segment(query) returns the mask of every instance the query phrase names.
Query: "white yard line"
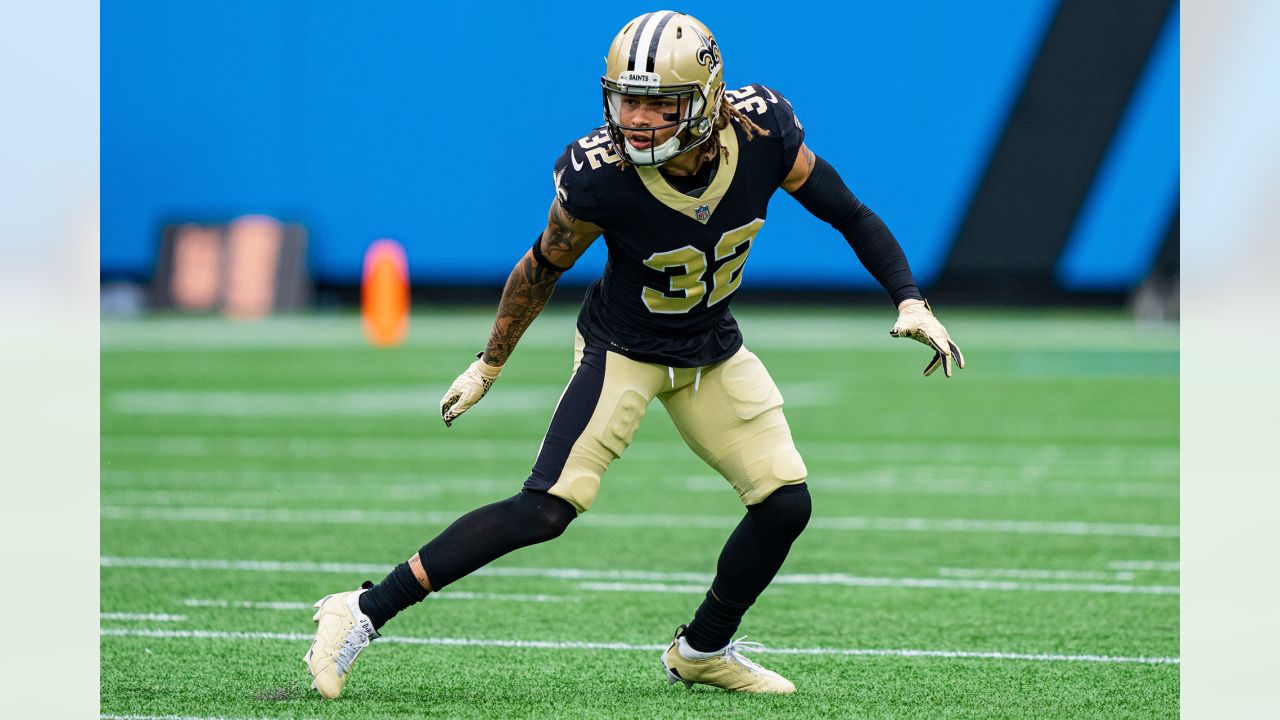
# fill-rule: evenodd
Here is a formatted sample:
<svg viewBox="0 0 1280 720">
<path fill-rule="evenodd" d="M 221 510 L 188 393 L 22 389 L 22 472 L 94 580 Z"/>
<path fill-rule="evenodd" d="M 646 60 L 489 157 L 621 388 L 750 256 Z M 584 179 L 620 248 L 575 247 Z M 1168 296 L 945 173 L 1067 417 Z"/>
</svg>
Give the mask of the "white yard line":
<svg viewBox="0 0 1280 720">
<path fill-rule="evenodd" d="M 319 470 L 106 470 L 100 472 L 104 499 L 131 504 L 181 504 L 184 496 L 189 504 L 201 491 L 210 496 L 236 491 L 237 498 L 274 499 L 304 483 L 310 496 L 338 499 L 377 496 L 395 499 L 426 499 L 449 493 L 514 491 L 522 479 L 517 476 L 502 478 L 467 474 L 455 477 L 393 471 L 383 473 L 354 470 L 348 473 Z M 1056 464 L 996 467 L 952 466 L 945 477 L 937 477 L 936 468 L 915 466 L 867 470 L 854 475 L 813 474 L 808 483 L 816 494 L 881 495 L 926 495 L 992 497 L 1037 497 L 1175 499 L 1180 495 L 1176 472 L 1166 473 L 1167 480 L 1137 481 L 1109 480 L 1130 474 L 1091 469 L 1092 481 L 1070 480 L 1054 472 Z M 730 487 L 720 476 L 661 474 L 645 481 L 685 491 L 723 494 Z"/>
<path fill-rule="evenodd" d="M 953 659 L 976 659 L 1106 663 L 1130 663 L 1176 665 L 1181 663 L 1178 657 L 1113 656 L 1086 654 L 1078 655 L 946 650 L 837 648 L 775 648 L 764 648 L 760 652 L 775 654 L 804 655 L 927 657 Z M 378 644 L 393 644 L 546 649 L 555 650 L 610 650 L 655 652 L 665 649 L 667 644 L 636 644 L 609 642 L 510 640 L 492 639 L 385 636 L 378 640 Z M 141 637 L 163 639 L 263 640 L 306 642 L 313 640 L 313 635 L 297 633 L 240 632 L 197 630 L 177 631 L 122 628 L 103 628 L 100 634 L 115 637 Z"/>
<path fill-rule="evenodd" d="M 100 612 L 100 619 L 104 620 L 127 621 L 177 622 L 183 622 L 187 620 L 187 616 L 176 614 L 150 613 L 122 612 Z"/>
<path fill-rule="evenodd" d="M 1178 586 L 1058 583 L 936 578 L 910 578 L 857 576 L 843 573 L 795 574 L 783 573 L 774 578 L 775 585 L 878 587 L 948 590 L 1059 592 L 1074 592 L 1100 594 L 1136 594 L 1179 595 Z M 713 579 L 710 573 L 668 572 L 629 570 L 600 570 L 577 568 L 544 568 L 486 567 L 476 571 L 475 576 L 502 577 L 532 577 L 567 580 L 588 583 L 598 581 L 613 583 L 612 587 L 583 587 L 583 589 L 651 591 L 651 583 L 698 583 L 704 588 Z M 191 560 L 172 558 L 139 558 L 101 557 L 101 567 L 169 569 L 336 573 L 349 574 L 377 574 L 387 571 L 386 565 L 307 563 L 231 560 Z M 616 584 L 625 582 L 642 582 L 628 589 Z"/>
<path fill-rule="evenodd" d="M 552 603 L 565 602 L 580 602 L 580 597 L 568 595 L 484 593 L 456 591 L 428 594 L 428 599 L 434 601 L 480 601 Z M 281 601 L 263 601 L 185 598 L 181 603 L 187 607 L 274 610 L 292 611 L 313 609 L 313 602 Z"/>
<path fill-rule="evenodd" d="M 109 412 L 120 415 L 206 417 L 315 417 L 330 416 L 353 417 L 405 415 L 426 416 L 435 412 L 440 393 L 436 387 L 414 387 L 355 389 L 341 392 L 181 391 L 123 390 L 107 394 L 104 405 Z M 550 413 L 563 389 L 563 383 L 509 387 L 501 394 L 494 394 L 492 408 L 507 413 Z"/>
<path fill-rule="evenodd" d="M 290 601 L 259 601 L 187 598 L 182 601 L 183 606 L 190 607 L 228 609 L 250 609 L 291 611 L 313 609 L 313 603 Z"/>
<path fill-rule="evenodd" d="M 148 497 L 145 493 L 155 493 L 156 504 L 169 504 L 169 496 L 176 499 L 193 492 L 234 492 L 236 496 L 279 500 L 283 494 L 296 492 L 304 485 L 309 496 L 367 499 L 371 494 L 390 499 L 426 499 L 452 492 L 487 492 L 516 491 L 524 479 L 519 477 L 487 477 L 468 474 L 451 477 L 409 472 L 376 472 L 355 470 L 348 472 L 301 469 L 277 470 L 125 470 L 105 469 L 100 472 L 101 490 L 113 497 Z"/>
<path fill-rule="evenodd" d="M 431 482 L 418 485 L 396 485 L 377 488 L 355 482 L 335 485 L 316 484 L 301 488 L 296 485 L 276 486 L 258 485 L 272 489 L 253 489 L 240 486 L 221 486 L 209 485 L 167 489 L 123 489 L 118 486 L 102 485 L 99 501 L 113 505 L 182 507 L 194 504 L 235 502 L 236 506 L 256 507 L 292 504 L 303 491 L 308 499 L 329 500 L 335 504 L 365 504 L 372 496 L 384 500 L 409 501 L 431 501 L 437 505 L 441 496 L 488 496 L 495 493 L 516 492 L 521 484 L 517 482 L 476 482 L 469 481 Z"/>
<path fill-rule="evenodd" d="M 143 320 L 104 319 L 101 324 L 101 351 L 228 351 L 271 348 L 302 350 L 317 348 L 368 348 L 358 315 L 315 314 L 306 316 L 270 318 L 249 323 L 218 318 L 147 318 Z M 1179 332 L 1177 324 L 1140 327 L 1127 318 L 1094 317 L 1056 318 L 1050 323 L 1039 317 L 1020 318 L 1013 314 L 965 313 L 962 319 L 967 335 L 976 346 L 988 350 L 1090 350 L 1178 352 Z M 910 355 L 910 350 L 886 338 L 885 330 L 894 319 L 887 311 L 808 314 L 758 312 L 749 307 L 736 314 L 750 348 L 775 352 L 811 352 L 815 346 L 830 350 L 853 349 Z M 471 347 L 492 326 L 492 312 L 432 312 L 414 313 L 405 346 L 442 348 Z M 563 349 L 567 366 L 573 341 L 574 312 L 548 311 L 522 336 L 521 347 Z"/>
<path fill-rule="evenodd" d="M 362 484 L 379 483 L 379 490 L 404 484 L 410 484 L 430 486 L 458 482 L 458 480 L 420 472 L 390 471 L 385 472 L 356 470 L 341 472 L 301 468 L 260 470 L 256 469 L 238 470 L 209 469 L 191 470 L 128 470 L 105 468 L 99 472 L 104 488 L 118 487 L 132 489 L 159 486 L 177 489 L 187 487 L 224 487 L 233 482 L 258 486 L 285 483 L 304 483 L 322 486 L 350 483 Z"/>
<path fill-rule="evenodd" d="M 407 459 L 473 458 L 532 459 L 537 450 L 539 439 L 445 438 L 389 438 L 334 436 L 279 437 L 265 436 L 163 435 L 102 435 L 100 442 L 102 454 L 191 457 L 287 457 L 330 459 L 352 458 Z M 1177 445 L 1126 446 L 1068 445 L 1048 443 L 972 443 L 824 441 L 800 441 L 797 445 L 804 458 L 815 461 L 896 463 L 925 454 L 934 466 L 946 463 L 971 463 L 996 466 L 1035 464 L 1078 464 L 1083 467 L 1120 464 L 1137 468 L 1178 468 Z M 690 452 L 682 442 L 653 440 L 639 445 L 626 456 L 630 460 L 647 457 L 669 463 L 669 452 Z"/>
<path fill-rule="evenodd" d="M 1102 594 L 1137 594 L 1180 595 L 1180 588 L 1175 586 L 1086 583 L 1025 582 L 1008 580 L 867 577 L 830 574 L 808 575 L 778 575 L 773 582 L 780 585 L 794 584 L 805 585 L 838 585 L 860 587 L 883 587 L 952 590 L 1066 592 Z"/>
<path fill-rule="evenodd" d="M 246 323 L 215 318 L 174 320 L 151 318 L 139 321 L 104 320 L 101 326 L 101 348 L 103 352 L 154 352 L 175 351 L 230 352 L 260 349 L 278 349 L 295 351 L 368 348 L 359 316 L 316 315 L 273 318 Z M 463 346 L 485 336 L 492 321 L 465 314 L 435 312 L 428 316 L 414 314 L 404 343 L 406 347 L 450 348 Z M 573 318 L 565 315 L 534 324 L 522 338 L 521 347 L 563 348 L 568 369 L 573 343 Z"/>
<path fill-rule="evenodd" d="M 101 519 L 177 522 L 315 523 L 322 524 L 395 525 L 438 525 L 451 523 L 467 511 L 416 511 L 338 510 L 240 507 L 166 507 L 105 505 L 100 508 Z M 1102 536 L 1178 538 L 1180 529 L 1175 525 L 948 518 L 892 518 L 849 516 L 812 518 L 807 527 L 812 530 L 847 531 L 995 533 L 1082 536 Z M 661 514 L 618 515 L 587 513 L 578 521 L 586 526 L 608 528 L 689 528 L 722 529 L 734 527 L 742 518 L 735 516 Z"/>
<path fill-rule="evenodd" d="M 354 388 L 342 391 L 276 392 L 253 390 L 234 391 L 162 390 L 136 389 L 111 391 L 105 398 L 105 407 L 114 414 L 198 417 L 312 417 L 329 416 L 352 417 L 406 415 L 426 417 L 436 413 L 441 389 L 435 385 L 397 387 Z M 503 384 L 501 392 L 487 396 L 485 406 L 494 411 L 550 414 L 564 389 L 564 382 L 547 383 Z M 802 383 L 788 384 L 787 403 L 793 406 L 823 406 L 841 402 L 843 398 L 820 383 Z"/>
<path fill-rule="evenodd" d="M 1134 572 L 1118 571 L 1063 570 L 1008 568 L 971 568 L 941 567 L 937 570 L 942 577 L 975 578 L 1002 578 L 1025 579 L 1125 581 L 1135 580 Z"/>
<path fill-rule="evenodd" d="M 1173 561 L 1134 560 L 1136 561 L 1114 561 L 1108 563 L 1108 567 L 1117 570 L 1162 571 L 1173 572 L 1180 572 L 1180 561 Z"/>
<path fill-rule="evenodd" d="M 252 718 L 237 718 L 222 716 L 164 715 L 130 714 L 101 714 L 97 717 L 101 720 L 279 720 L 275 718 L 254 717 Z"/>
<path fill-rule="evenodd" d="M 707 585 L 680 585 L 657 583 L 632 583 L 587 582 L 578 584 L 580 588 L 584 590 L 602 592 L 643 592 L 683 594 L 705 595 L 708 589 Z"/>
<path fill-rule="evenodd" d="M 864 577 L 843 575 L 821 576 L 777 576 L 773 582 L 778 585 L 838 585 L 854 587 L 879 587 L 954 590 L 1058 592 L 1076 592 L 1100 594 L 1179 594 L 1178 587 L 1101 584 L 1037 583 L 1002 581 L 917 578 Z M 589 582 L 578 584 L 581 589 L 591 591 L 692 594 L 702 595 L 706 593 L 706 586 L 694 585 L 675 585 L 656 583 Z"/>
<path fill-rule="evenodd" d="M 810 521 L 808 528 L 831 530 L 867 530 L 933 532 L 1039 534 L 1048 535 L 1109 536 L 1169 538 L 1179 538 L 1179 528 L 1175 525 L 1077 522 L 1073 521 L 1040 521 L 972 519 L 898 518 L 837 517 L 825 518 L 817 517 Z"/>
<path fill-rule="evenodd" d="M 856 476 L 840 476 L 814 472 L 808 481 L 814 493 L 854 495 L 920 495 L 998 497 L 1133 498 L 1178 498 L 1179 492 L 1177 473 L 1168 473 L 1164 481 L 1137 482 L 1120 480 L 1112 481 L 1088 481 L 1070 480 L 1059 477 L 1017 477 L 998 468 L 971 466 L 970 470 L 982 477 L 964 477 L 951 468 L 948 476 L 938 477 L 935 468 L 919 468 L 919 475 L 910 467 Z M 725 482 L 722 478 L 706 476 L 688 479 L 686 488 L 696 492 L 723 492 Z M 1101 478 L 1112 474 L 1099 472 L 1095 469 L 1090 471 L 1090 477 Z M 1022 468 L 1037 469 L 1054 467 L 1045 465 L 1033 465 Z M 1127 472 L 1114 474 L 1129 476 Z"/>
<path fill-rule="evenodd" d="M 118 557 L 102 556 L 100 560 L 100 567 L 107 568 L 182 569 L 187 570 L 284 572 L 330 573 L 359 575 L 364 574 L 387 573 L 393 564 L 351 563 L 328 563 L 240 560 L 193 559 L 144 557 Z"/>
</svg>

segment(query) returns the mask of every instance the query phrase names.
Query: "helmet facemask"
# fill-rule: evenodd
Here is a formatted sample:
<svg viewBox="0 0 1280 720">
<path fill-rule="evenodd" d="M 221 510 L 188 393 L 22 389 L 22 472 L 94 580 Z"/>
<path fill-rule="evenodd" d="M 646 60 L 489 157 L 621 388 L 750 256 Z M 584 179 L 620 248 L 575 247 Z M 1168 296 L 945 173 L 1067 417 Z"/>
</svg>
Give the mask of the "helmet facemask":
<svg viewBox="0 0 1280 720">
<path fill-rule="evenodd" d="M 640 166 L 656 166 L 708 140 L 712 134 L 713 118 L 719 109 L 720 96 L 715 97 L 713 113 L 706 113 L 707 101 L 702 89 L 696 85 L 641 87 L 621 84 L 603 77 L 604 114 L 613 143 L 624 152 L 629 163 Z M 663 123 L 651 126 L 630 126 L 622 124 L 622 102 L 628 97 L 669 98 L 675 102 L 677 113 L 663 113 Z M 626 136 L 638 132 L 648 133 L 653 140 L 647 148 L 639 149 L 631 145 Z M 677 130 L 671 137 L 661 144 L 655 143 L 658 133 L 672 128 Z"/>
</svg>

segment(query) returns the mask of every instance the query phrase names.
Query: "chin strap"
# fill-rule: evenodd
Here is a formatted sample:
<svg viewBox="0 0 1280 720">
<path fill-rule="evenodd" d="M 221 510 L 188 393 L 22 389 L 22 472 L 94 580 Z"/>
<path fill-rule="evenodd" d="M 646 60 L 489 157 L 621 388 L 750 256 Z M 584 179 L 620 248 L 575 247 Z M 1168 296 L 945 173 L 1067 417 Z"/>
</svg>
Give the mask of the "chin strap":
<svg viewBox="0 0 1280 720">
<path fill-rule="evenodd" d="M 629 159 L 634 163 L 644 165 L 660 164 L 679 154 L 681 150 L 679 136 L 679 132 L 667 141 L 659 145 L 646 150 L 639 150 L 633 147 L 629 141 L 624 141 L 624 149 Z"/>
</svg>

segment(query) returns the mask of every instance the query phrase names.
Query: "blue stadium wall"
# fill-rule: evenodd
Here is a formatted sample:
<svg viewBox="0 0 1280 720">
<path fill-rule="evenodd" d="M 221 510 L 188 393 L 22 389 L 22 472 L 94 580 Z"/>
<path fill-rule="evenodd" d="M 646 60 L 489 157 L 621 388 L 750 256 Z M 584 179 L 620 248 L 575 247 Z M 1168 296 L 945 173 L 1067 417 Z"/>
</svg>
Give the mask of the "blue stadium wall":
<svg viewBox="0 0 1280 720">
<path fill-rule="evenodd" d="M 331 0 L 222 0 L 216 3 L 116 0 L 102 9 L 102 272 L 105 277 L 150 277 L 162 225 L 176 220 L 223 220 L 253 212 L 304 223 L 310 233 L 309 267 L 315 279 L 332 285 L 358 282 L 364 249 L 377 238 L 391 237 L 406 245 L 413 282 L 441 285 L 499 284 L 543 223 L 552 194 L 551 165 L 565 144 L 601 123 L 599 79 L 609 39 L 629 18 L 655 8 L 646 3 L 350 3 Z M 731 87 L 759 81 L 786 94 L 805 124 L 809 146 L 835 164 L 857 194 L 888 221 L 926 289 L 1010 287 L 1010 292 L 1127 291 L 1143 280 L 1162 247 L 1176 246 L 1178 174 L 1178 7 L 1169 0 L 1021 0 L 810 3 L 682 2 L 717 33 Z M 777 289 L 871 289 L 876 287 L 840 237 L 780 191 L 752 254 L 749 285 Z M 571 283 L 589 283 L 605 263 L 602 243 L 567 276 Z"/>
</svg>

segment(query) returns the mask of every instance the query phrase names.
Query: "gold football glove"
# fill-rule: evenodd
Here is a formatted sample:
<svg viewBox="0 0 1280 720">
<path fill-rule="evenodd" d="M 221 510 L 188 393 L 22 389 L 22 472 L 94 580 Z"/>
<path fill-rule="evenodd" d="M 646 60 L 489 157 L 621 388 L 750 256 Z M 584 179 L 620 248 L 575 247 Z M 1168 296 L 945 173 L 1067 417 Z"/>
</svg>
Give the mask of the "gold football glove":
<svg viewBox="0 0 1280 720">
<path fill-rule="evenodd" d="M 441 400 L 441 412 L 442 418 L 447 427 L 451 427 L 451 422 L 483 398 L 499 375 L 503 367 L 486 364 L 478 355 L 478 359 L 474 362 L 453 382 Z"/>
<path fill-rule="evenodd" d="M 935 350 L 935 354 L 924 370 L 924 375 L 929 376 L 941 365 L 947 378 L 953 376 L 953 363 L 964 369 L 964 358 L 959 348 L 951 339 L 946 329 L 937 319 L 926 301 L 912 299 L 903 301 L 899 306 L 900 316 L 889 334 L 894 337 L 907 337 L 929 346 Z"/>
</svg>

